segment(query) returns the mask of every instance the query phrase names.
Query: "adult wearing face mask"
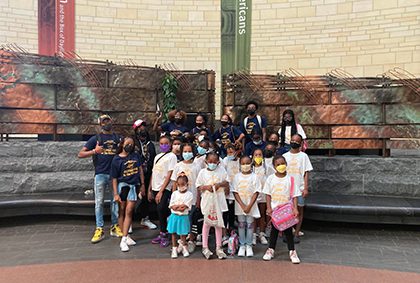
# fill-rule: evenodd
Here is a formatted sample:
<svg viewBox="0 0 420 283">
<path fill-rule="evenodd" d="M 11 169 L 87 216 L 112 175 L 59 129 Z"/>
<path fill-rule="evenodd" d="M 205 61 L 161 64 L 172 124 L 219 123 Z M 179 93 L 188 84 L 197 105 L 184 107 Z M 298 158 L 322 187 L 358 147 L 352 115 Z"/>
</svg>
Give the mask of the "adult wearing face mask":
<svg viewBox="0 0 420 283">
<path fill-rule="evenodd" d="M 145 227 L 149 229 L 157 229 L 157 227 L 154 223 L 150 221 L 149 217 L 150 211 L 149 202 L 147 198 L 149 185 L 153 167 L 153 161 L 156 155 L 156 150 L 154 145 L 147 130 L 147 123 L 143 120 L 139 119 L 134 122 L 133 127 L 135 139 L 134 141 L 135 145 L 135 151 L 141 156 L 142 160 L 142 167 L 144 174 L 145 180 L 145 184 L 144 188 L 139 188 L 140 192 L 143 197 L 140 202 L 136 210 L 139 214 L 141 220 L 140 224 Z"/>
<path fill-rule="evenodd" d="M 252 156 L 252 153 L 257 149 L 261 149 L 263 152 L 264 148 L 265 150 L 266 142 L 262 140 L 262 134 L 260 130 L 256 129 L 254 129 L 251 134 L 252 140 L 252 142 L 246 144 L 245 149 L 245 155 L 248 156 Z"/>
<path fill-rule="evenodd" d="M 229 144 L 233 144 L 237 149 L 242 147 L 242 141 L 245 136 L 240 130 L 232 125 L 230 117 L 226 114 L 223 114 L 220 121 L 222 126 L 214 132 L 213 136 L 213 140 L 221 144 L 220 149 L 220 154 L 221 158 L 225 158 L 227 154 L 226 149 Z"/>
<path fill-rule="evenodd" d="M 296 123 L 294 112 L 290 109 L 286 109 L 282 115 L 282 123 L 280 128 L 278 132 L 280 137 L 280 148 L 277 153 L 281 155 L 287 152 L 291 149 L 290 143 L 292 135 L 298 134 L 302 136 L 303 140 L 302 145 L 304 145 L 307 137 L 301 125 Z M 305 149 L 303 147 L 303 152 Z"/>
<path fill-rule="evenodd" d="M 105 114 L 98 117 L 98 122 L 101 127 L 101 132 L 98 134 L 90 138 L 80 151 L 78 155 L 79 158 L 85 158 L 92 157 L 95 169 L 94 185 L 95 205 L 96 228 L 93 236 L 91 240 L 92 243 L 97 243 L 104 239 L 104 221 L 103 216 L 105 190 L 112 190 L 111 179 L 111 165 L 113 158 L 116 154 L 122 137 L 120 137 L 112 131 L 112 120 L 110 116 Z M 111 197 L 111 224 L 110 235 L 116 237 L 122 237 L 123 234 L 118 224 L 118 204 L 115 202 L 113 197 Z"/>
<path fill-rule="evenodd" d="M 262 134 L 262 141 L 266 141 L 266 133 L 267 123 L 266 118 L 257 114 L 256 112 L 258 109 L 258 105 L 257 103 L 253 101 L 249 101 L 246 105 L 246 110 L 248 115 L 247 115 L 241 123 L 240 127 L 241 131 L 245 134 L 245 146 L 252 141 L 252 132 L 255 128 L 255 130 L 259 130 Z"/>
<path fill-rule="evenodd" d="M 158 123 L 161 117 L 162 117 L 161 113 L 159 113 L 155 120 L 153 127 L 153 130 L 157 131 L 158 130 L 159 131 L 161 135 L 170 135 L 171 137 L 180 136 L 185 134 L 189 132 L 188 128 L 184 125 L 186 118 L 186 113 L 183 111 L 175 109 L 175 110 L 170 111 L 168 114 L 168 119 L 169 121 L 165 123 L 158 127 Z"/>
<path fill-rule="evenodd" d="M 195 119 L 195 127 L 191 130 L 191 134 L 194 135 L 195 139 L 195 140 L 199 142 L 199 137 L 201 136 L 205 136 L 209 138 L 211 138 L 211 133 L 206 124 L 207 122 L 206 117 L 202 114 L 198 114 Z"/>
</svg>

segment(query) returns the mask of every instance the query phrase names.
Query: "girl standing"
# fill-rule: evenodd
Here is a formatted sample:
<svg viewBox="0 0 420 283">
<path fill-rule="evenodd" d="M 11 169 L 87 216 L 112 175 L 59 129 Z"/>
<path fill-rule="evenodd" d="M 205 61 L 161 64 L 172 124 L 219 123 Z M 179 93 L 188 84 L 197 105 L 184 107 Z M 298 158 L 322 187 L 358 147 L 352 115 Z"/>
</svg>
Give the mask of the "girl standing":
<svg viewBox="0 0 420 283">
<path fill-rule="evenodd" d="M 162 136 L 159 140 L 161 153 L 155 156 L 148 196 L 149 201 L 154 200 L 157 205 L 157 209 L 160 225 L 160 234 L 152 240 L 152 244 L 160 244 L 161 247 L 166 247 L 169 245 L 169 241 L 167 233 L 167 217 L 169 216 L 170 212 L 168 208 L 169 198 L 170 200 L 172 186 L 170 178 L 177 162 L 177 157 L 171 150 L 171 140 L 166 136 Z"/>
<path fill-rule="evenodd" d="M 222 212 L 228 211 L 225 195 L 229 193 L 229 184 L 227 180 L 227 174 L 223 166 L 219 166 L 220 162 L 218 154 L 213 152 L 207 154 L 205 162 L 206 168 L 201 170 L 197 178 L 196 184 L 197 188 L 201 193 L 201 207 L 207 207 L 210 201 L 214 201 L 212 195 L 214 191 L 217 196 L 216 200 L 221 211 Z M 202 244 L 203 248 L 202 252 L 205 258 L 208 259 L 213 255 L 208 246 L 208 241 L 209 231 L 211 227 L 215 227 L 216 241 L 216 254 L 219 259 L 225 259 L 226 255 L 222 248 L 222 227 L 216 226 L 211 226 L 204 222 L 202 232 Z M 208 216 L 209 211 L 203 211 L 204 217 Z"/>
<path fill-rule="evenodd" d="M 278 133 L 280 137 L 280 148 L 277 154 L 281 155 L 287 152 L 291 149 L 290 143 L 291 141 L 291 137 L 295 134 L 300 134 L 304 140 L 306 139 L 306 135 L 301 125 L 296 123 L 295 116 L 293 111 L 289 109 L 287 109 L 283 112 L 282 117 L 282 123 Z"/>
<path fill-rule="evenodd" d="M 175 187 L 178 189 L 172 193 L 170 202 L 169 207 L 171 210 L 171 214 L 169 218 L 167 230 L 172 234 L 172 249 L 171 258 L 178 258 L 178 253 L 182 252 L 184 257 L 189 257 L 189 252 L 187 246 L 186 240 L 186 236 L 190 231 L 190 223 L 188 214 L 192 206 L 193 199 L 193 195 L 188 189 L 188 177 L 183 174 L 179 176 L 178 175 Z M 181 240 L 179 244 L 177 242 L 177 235 L 179 235 Z"/>
<path fill-rule="evenodd" d="M 141 190 L 144 191 L 144 176 L 140 161 L 140 156 L 136 153 L 134 153 L 134 138 L 128 137 L 123 140 L 122 147 L 119 154 L 118 154 L 113 158 L 111 166 L 111 172 L 113 188 L 114 199 L 119 205 L 119 211 L 118 222 L 120 227 L 122 227 L 123 236 L 120 243 L 120 247 L 121 251 L 125 252 L 129 251 L 129 246 L 135 245 L 136 243 L 128 234 L 129 227 L 131 226 L 133 212 L 137 199 L 136 186 L 141 183 Z M 140 193 L 138 197 L 142 197 Z"/>
<path fill-rule="evenodd" d="M 232 186 L 236 202 L 235 205 L 235 213 L 238 217 L 239 227 L 238 229 L 240 246 L 238 253 L 238 256 L 243 257 L 243 256 L 252 257 L 253 255 L 252 244 L 254 228 L 254 219 L 260 217 L 260 213 L 256 204 L 257 198 L 261 190 L 261 183 L 257 175 L 252 172 L 252 160 L 247 156 L 242 156 L 240 159 L 240 172 L 234 177 Z"/>
<path fill-rule="evenodd" d="M 300 190 L 296 189 L 292 186 L 292 181 L 290 176 L 286 174 L 287 166 L 286 159 L 282 156 L 275 156 L 273 160 L 273 166 L 277 172 L 269 176 L 266 181 L 263 191 L 266 195 L 267 203 L 267 215 L 271 215 L 272 211 L 278 206 L 287 203 L 292 195 L 293 201 L 293 214 L 297 217 L 299 213 L 297 207 L 297 199 L 300 195 Z M 286 237 L 290 260 L 296 264 L 301 263 L 295 249 L 292 228 L 290 227 L 282 232 Z M 269 243 L 269 247 L 263 257 L 264 260 L 268 261 L 273 258 L 279 232 L 273 225 L 271 231 Z"/>
</svg>

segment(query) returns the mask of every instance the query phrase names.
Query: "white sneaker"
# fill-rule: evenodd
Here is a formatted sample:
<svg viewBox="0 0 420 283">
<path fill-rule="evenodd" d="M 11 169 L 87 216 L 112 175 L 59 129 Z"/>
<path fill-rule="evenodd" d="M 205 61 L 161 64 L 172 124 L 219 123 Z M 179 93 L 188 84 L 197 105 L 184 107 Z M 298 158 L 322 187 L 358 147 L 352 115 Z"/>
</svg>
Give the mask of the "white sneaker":
<svg viewBox="0 0 420 283">
<path fill-rule="evenodd" d="M 133 230 L 132 231 L 132 226 L 131 224 L 128 230 L 128 234 L 132 234 Z"/>
<path fill-rule="evenodd" d="M 207 259 L 211 259 L 210 258 L 213 254 L 208 248 L 204 248 L 202 251 L 203 256 Z"/>
<path fill-rule="evenodd" d="M 246 252 L 246 247 L 244 246 L 240 246 L 239 249 L 238 253 L 238 257 L 244 257 Z"/>
<path fill-rule="evenodd" d="M 188 247 L 186 246 L 182 246 L 182 251 L 183 257 L 189 257 L 190 253 L 189 254 Z"/>
<path fill-rule="evenodd" d="M 257 242 L 257 235 L 258 234 L 254 233 L 253 234 L 252 244 L 255 246 Z"/>
<path fill-rule="evenodd" d="M 120 244 L 120 248 L 122 252 L 127 252 L 129 251 L 129 247 L 126 240 L 126 237 L 122 237 Z"/>
<path fill-rule="evenodd" d="M 259 235 L 259 239 L 261 243 L 261 244 L 266 245 L 268 244 L 268 241 L 264 232 L 260 232 Z"/>
<path fill-rule="evenodd" d="M 197 234 L 196 245 L 198 246 L 202 246 L 202 236 L 200 233 L 198 236 Z"/>
<path fill-rule="evenodd" d="M 246 249 L 246 256 L 249 257 L 253 257 L 254 253 L 253 252 L 252 246 L 248 246 L 247 244 Z"/>
<path fill-rule="evenodd" d="M 151 230 L 153 230 L 157 229 L 157 226 L 147 218 L 143 218 L 145 219 L 142 219 L 140 223 L 141 225 L 146 227 Z"/>
<path fill-rule="evenodd" d="M 300 262 L 300 260 L 295 250 L 293 250 L 289 251 L 289 253 L 290 259 L 293 264 L 299 264 Z"/>
<path fill-rule="evenodd" d="M 272 260 L 274 257 L 274 250 L 270 248 L 268 249 L 267 250 L 263 257 L 263 260 L 268 261 Z"/>
<path fill-rule="evenodd" d="M 126 241 L 126 242 L 128 246 L 132 246 L 136 245 L 136 242 L 129 236 L 127 236 Z"/>
<path fill-rule="evenodd" d="M 179 248 L 175 247 L 172 247 L 171 258 L 174 259 L 178 257 L 178 251 L 177 249 Z"/>
<path fill-rule="evenodd" d="M 188 251 L 189 253 L 193 253 L 195 250 L 196 246 L 194 242 L 192 241 L 188 241 Z"/>
<path fill-rule="evenodd" d="M 178 254 L 182 252 L 182 247 L 183 247 L 181 239 L 180 239 L 176 242 L 178 243 L 177 250 Z"/>
<path fill-rule="evenodd" d="M 219 259 L 226 259 L 227 257 L 227 256 L 224 252 L 222 248 L 216 248 L 216 255 L 217 255 Z"/>
</svg>

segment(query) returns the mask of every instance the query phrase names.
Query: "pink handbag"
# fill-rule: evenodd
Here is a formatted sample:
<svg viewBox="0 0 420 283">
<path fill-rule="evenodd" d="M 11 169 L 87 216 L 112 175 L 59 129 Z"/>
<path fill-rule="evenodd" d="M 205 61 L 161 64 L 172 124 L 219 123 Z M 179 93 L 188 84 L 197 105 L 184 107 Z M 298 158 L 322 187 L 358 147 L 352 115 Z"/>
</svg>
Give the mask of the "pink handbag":
<svg viewBox="0 0 420 283">
<path fill-rule="evenodd" d="M 282 205 L 277 206 L 273 211 L 271 217 L 271 221 L 275 228 L 280 231 L 283 231 L 295 225 L 299 222 L 298 218 L 294 216 L 293 211 L 293 200 L 292 198 L 294 190 L 294 179 L 295 178 L 291 177 L 291 181 L 290 200 L 286 203 Z"/>
</svg>

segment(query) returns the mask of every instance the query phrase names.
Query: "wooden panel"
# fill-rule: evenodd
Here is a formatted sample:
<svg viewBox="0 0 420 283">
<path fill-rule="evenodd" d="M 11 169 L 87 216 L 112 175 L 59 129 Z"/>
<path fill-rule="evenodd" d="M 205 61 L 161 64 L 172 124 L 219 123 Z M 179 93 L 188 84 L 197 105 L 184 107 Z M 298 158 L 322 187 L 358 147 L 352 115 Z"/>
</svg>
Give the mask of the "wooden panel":
<svg viewBox="0 0 420 283">
<path fill-rule="evenodd" d="M 109 87 L 137 88 L 141 88 L 151 90 L 160 89 L 161 87 L 162 81 L 165 75 L 165 71 L 158 69 L 122 69 L 114 69 L 110 71 L 109 76 Z"/>
<path fill-rule="evenodd" d="M 395 138 L 420 137 L 420 125 L 397 125 L 393 126 L 338 126 L 332 127 L 332 137 L 335 138 Z"/>
<path fill-rule="evenodd" d="M 40 123 L 53 124 L 55 123 L 60 124 L 97 124 L 97 119 L 102 112 L 86 111 L 62 111 L 40 110 L 2 110 L 0 113 L 0 123 Z M 108 112 L 113 119 L 114 124 L 132 124 L 137 119 L 144 117 L 150 122 L 156 114 L 148 112 Z"/>
<path fill-rule="evenodd" d="M 60 88 L 57 93 L 57 108 L 60 110 L 85 110 L 118 111 L 137 111 L 140 109 L 143 111 L 156 111 L 156 92 L 151 90 L 127 88 L 96 88 L 80 87 L 78 88 Z"/>
<path fill-rule="evenodd" d="M 390 149 L 420 149 L 420 140 L 390 140 L 386 141 L 386 147 Z"/>
<path fill-rule="evenodd" d="M 386 124 L 420 124 L 420 103 L 416 104 L 409 104 L 401 105 L 403 104 L 386 105 Z"/>
<path fill-rule="evenodd" d="M 420 96 L 416 94 L 410 89 L 406 87 L 395 87 L 391 88 L 370 89 L 358 90 L 343 90 L 339 92 L 332 92 L 332 104 L 338 104 L 365 103 L 395 103 L 420 102 Z"/>
<path fill-rule="evenodd" d="M 324 140 L 321 139 L 317 140 L 308 140 L 309 148 L 314 149 L 382 149 L 382 141 L 374 139 L 353 139 L 341 140 L 337 139 L 329 140 Z"/>
<path fill-rule="evenodd" d="M 322 139 L 329 138 L 329 127 L 327 126 L 314 126 L 304 125 L 302 126 L 305 132 L 306 136 L 310 139 Z"/>
<path fill-rule="evenodd" d="M 212 106 L 211 101 L 213 101 L 214 93 L 213 91 L 201 90 L 193 90 L 186 92 L 177 92 L 177 98 L 178 108 L 183 110 L 187 112 L 211 112 L 213 107 Z M 159 104 L 162 106 L 164 101 L 160 100 Z"/>
<path fill-rule="evenodd" d="M 34 134 L 32 133 L 41 134 L 53 134 L 54 132 L 54 125 L 48 124 L 37 124 L 33 123 L 25 124 L 21 123 L 17 124 L 11 123 L 0 123 L 0 133 L 15 134 Z"/>
<path fill-rule="evenodd" d="M 97 125 L 57 125 L 57 134 L 79 134 L 92 135 L 100 132 L 101 128 Z M 133 134 L 133 131 L 131 125 L 117 125 L 119 126 L 115 126 L 113 130 L 117 133 L 125 136 Z"/>
<path fill-rule="evenodd" d="M 11 108 L 48 109 L 54 109 L 54 103 L 55 105 L 54 96 L 54 85 L 31 84 L 11 83 L 0 83 L 0 107 Z"/>
<path fill-rule="evenodd" d="M 283 91 L 272 89 L 274 90 L 260 91 L 255 92 L 249 91 L 243 91 L 235 93 L 235 105 L 245 105 L 248 101 L 252 100 L 262 105 L 299 105 L 324 104 L 328 103 L 328 92 L 315 92 L 314 94 L 310 95 L 298 90 L 292 91 Z"/>
</svg>

